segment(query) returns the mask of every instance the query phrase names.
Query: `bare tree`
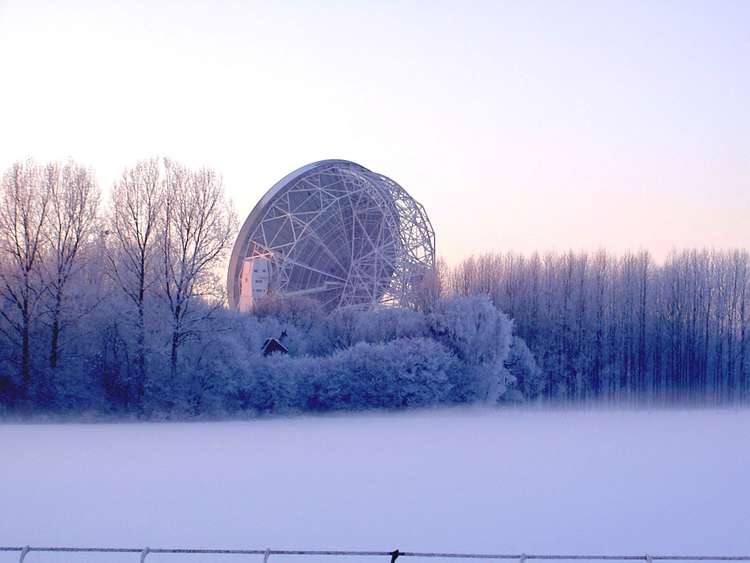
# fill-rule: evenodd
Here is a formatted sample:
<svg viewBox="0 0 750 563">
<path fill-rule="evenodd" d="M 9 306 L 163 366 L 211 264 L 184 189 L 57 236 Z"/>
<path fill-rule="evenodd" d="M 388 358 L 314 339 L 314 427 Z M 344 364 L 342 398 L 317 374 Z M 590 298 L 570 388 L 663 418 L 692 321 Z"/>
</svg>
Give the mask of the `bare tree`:
<svg viewBox="0 0 750 563">
<path fill-rule="evenodd" d="M 24 388 L 27 393 L 31 382 L 31 340 L 32 326 L 38 318 L 39 304 L 45 290 L 40 267 L 40 261 L 45 243 L 43 228 L 47 217 L 50 196 L 46 185 L 42 180 L 42 172 L 38 164 L 32 161 L 14 163 L 4 174 L 0 188 L 0 282 L 0 295 L 9 306 L 0 308 L 0 312 L 8 327 L 2 333 L 21 348 L 20 373 Z"/>
<path fill-rule="evenodd" d="M 80 268 L 82 252 L 92 233 L 96 221 L 100 194 L 93 173 L 88 169 L 71 161 L 61 166 L 57 163 L 50 163 L 45 166 L 43 176 L 44 187 L 49 196 L 48 220 L 44 230 L 48 249 L 45 258 L 45 268 L 48 281 L 46 285 L 51 297 L 51 303 L 49 308 L 50 322 L 50 345 L 49 364 L 51 368 L 56 368 L 59 362 L 60 338 L 64 323 L 63 310 L 66 299 L 66 289 L 71 279 Z"/>
<path fill-rule="evenodd" d="M 134 361 L 137 374 L 138 393 L 143 396 L 146 374 L 146 322 L 145 318 L 147 293 L 154 283 L 156 275 L 155 260 L 158 248 L 157 234 L 159 215 L 163 210 L 164 196 L 163 175 L 158 158 L 138 162 L 134 167 L 124 171 L 119 181 L 114 184 L 111 198 L 110 235 L 107 247 L 107 260 L 110 272 L 117 284 L 136 308 L 136 348 Z"/>
<path fill-rule="evenodd" d="M 191 335 L 191 322 L 198 320 L 191 316 L 191 306 L 196 297 L 219 304 L 219 293 L 222 285 L 216 274 L 215 268 L 225 256 L 232 242 L 237 223 L 236 215 L 224 192 L 221 178 L 212 170 L 205 168 L 194 171 L 174 162 L 166 161 L 166 187 L 164 205 L 162 209 L 160 235 L 162 264 L 160 286 L 171 313 L 170 367 L 173 378 L 177 372 L 179 348 L 183 341 Z"/>
</svg>

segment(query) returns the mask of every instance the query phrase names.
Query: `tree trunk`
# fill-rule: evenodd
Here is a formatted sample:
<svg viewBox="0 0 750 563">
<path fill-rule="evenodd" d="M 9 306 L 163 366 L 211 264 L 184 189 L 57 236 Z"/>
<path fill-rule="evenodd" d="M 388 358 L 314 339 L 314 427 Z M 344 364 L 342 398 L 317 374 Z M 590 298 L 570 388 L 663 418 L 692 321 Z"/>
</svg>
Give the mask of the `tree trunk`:
<svg viewBox="0 0 750 563">
<path fill-rule="evenodd" d="M 145 392 L 146 375 L 145 356 L 145 317 L 143 303 L 140 303 L 138 307 L 137 347 L 136 354 L 136 363 L 137 391 L 138 399 L 143 399 Z"/>
<path fill-rule="evenodd" d="M 22 355 L 21 370 L 22 380 L 24 388 L 24 392 L 28 395 L 30 390 L 31 377 L 30 362 L 30 320 L 27 313 L 24 313 L 22 328 Z"/>
<path fill-rule="evenodd" d="M 178 304 L 174 310 L 173 325 L 171 344 L 171 376 L 173 380 L 176 378 L 177 373 L 178 351 L 180 339 L 180 320 L 182 312 L 181 305 Z"/>
<path fill-rule="evenodd" d="M 59 340 L 61 328 L 60 327 L 60 319 L 62 303 L 62 296 L 58 290 L 55 296 L 55 304 L 53 310 L 53 316 L 51 330 L 50 355 L 49 362 L 52 369 L 57 368 L 59 361 Z"/>
</svg>

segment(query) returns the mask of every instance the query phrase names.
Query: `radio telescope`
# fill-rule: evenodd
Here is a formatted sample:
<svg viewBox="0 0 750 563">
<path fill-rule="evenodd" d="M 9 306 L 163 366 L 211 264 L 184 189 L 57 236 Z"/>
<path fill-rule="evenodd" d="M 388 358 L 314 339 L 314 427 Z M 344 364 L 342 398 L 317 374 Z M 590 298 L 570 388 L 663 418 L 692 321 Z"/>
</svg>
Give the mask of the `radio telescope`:
<svg viewBox="0 0 750 563">
<path fill-rule="evenodd" d="M 257 204 L 244 223 L 234 246 L 229 266 L 227 283 L 230 306 L 243 311 L 250 310 L 256 301 L 268 296 L 305 296 L 318 300 L 326 312 L 342 307 L 384 304 L 410 305 L 416 302 L 421 291 L 433 281 L 435 256 L 434 231 L 422 206 L 408 195 L 404 189 L 391 179 L 346 160 L 325 160 L 309 164 L 291 173 L 274 185 Z"/>
</svg>

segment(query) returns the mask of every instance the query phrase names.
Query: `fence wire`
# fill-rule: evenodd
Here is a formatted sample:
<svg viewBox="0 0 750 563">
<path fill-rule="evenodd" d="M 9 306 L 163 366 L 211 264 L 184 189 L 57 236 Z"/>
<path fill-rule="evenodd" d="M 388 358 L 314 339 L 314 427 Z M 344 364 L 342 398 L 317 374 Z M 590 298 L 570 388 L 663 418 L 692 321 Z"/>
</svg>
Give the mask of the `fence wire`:
<svg viewBox="0 0 750 563">
<path fill-rule="evenodd" d="M 16 552 L 20 554 L 20 563 L 32 552 L 43 553 L 132 553 L 140 556 L 140 562 L 143 563 L 149 554 L 190 554 L 213 555 L 264 555 L 264 563 L 268 563 L 269 557 L 277 555 L 290 556 L 351 556 L 388 557 L 392 563 L 399 557 L 472 559 L 492 559 L 515 560 L 521 563 L 528 560 L 577 560 L 600 561 L 623 561 L 636 560 L 649 562 L 656 561 L 750 561 L 750 555 L 660 555 L 638 554 L 634 555 L 574 554 L 522 554 L 469 553 L 418 552 L 393 550 L 389 551 L 306 550 L 268 549 L 211 549 L 189 548 L 148 548 L 85 547 L 37 546 L 0 546 L 0 552 Z"/>
</svg>

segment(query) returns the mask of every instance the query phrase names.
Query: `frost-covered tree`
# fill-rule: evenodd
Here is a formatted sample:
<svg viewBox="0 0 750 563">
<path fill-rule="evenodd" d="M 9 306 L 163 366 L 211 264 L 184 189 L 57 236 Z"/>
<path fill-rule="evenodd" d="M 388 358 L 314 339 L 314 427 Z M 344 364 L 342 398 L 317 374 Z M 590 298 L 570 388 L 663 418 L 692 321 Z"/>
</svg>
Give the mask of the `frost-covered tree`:
<svg viewBox="0 0 750 563">
<path fill-rule="evenodd" d="M 498 400 L 512 381 L 512 377 L 504 365 L 509 353 L 512 336 L 512 324 L 509 318 L 492 304 L 488 296 L 481 295 L 472 297 L 463 297 L 459 296 L 443 300 L 437 303 L 435 310 L 430 316 L 432 332 L 442 341 L 448 345 L 465 364 L 466 381 L 463 393 L 491 403 Z"/>
<path fill-rule="evenodd" d="M 108 270 L 113 279 L 135 309 L 135 336 L 136 342 L 133 360 L 135 375 L 135 394 L 139 397 L 143 396 L 146 380 L 147 337 L 146 316 L 148 299 L 157 277 L 157 264 L 159 216 L 164 206 L 164 174 L 159 159 L 150 159 L 139 162 L 131 168 L 125 170 L 112 189 L 108 222 L 107 256 Z"/>
<path fill-rule="evenodd" d="M 32 334 L 41 311 L 40 304 L 46 292 L 45 280 L 42 274 L 41 261 L 46 243 L 44 228 L 49 210 L 50 195 L 48 183 L 44 182 L 43 169 L 38 163 L 30 161 L 16 162 L 3 174 L 0 186 L 0 297 L 0 313 L 4 322 L 0 326 L 0 330 L 17 351 L 11 356 L 17 362 L 23 392 L 28 394 L 31 383 L 32 367 Z"/>
<path fill-rule="evenodd" d="M 48 310 L 50 329 L 49 365 L 53 369 L 57 368 L 59 362 L 61 333 L 69 319 L 65 319 L 65 310 L 70 300 L 67 292 L 73 278 L 82 271 L 84 254 L 91 242 L 96 224 L 99 201 L 99 189 L 92 171 L 79 164 L 70 161 L 64 164 L 50 163 L 45 166 L 43 174 L 44 188 L 49 195 L 49 207 L 44 228 L 45 237 L 47 242 L 46 251 L 43 255 L 44 271 L 50 296 Z"/>
<path fill-rule="evenodd" d="M 211 301 L 220 306 L 223 302 L 223 285 L 215 269 L 222 261 L 229 250 L 236 230 L 237 220 L 231 203 L 226 197 L 221 179 L 215 171 L 206 168 L 193 170 L 174 162 L 166 161 L 165 185 L 162 208 L 159 215 L 159 228 L 160 272 L 159 287 L 162 297 L 166 300 L 170 314 L 170 369 L 172 376 L 177 376 L 179 347 L 195 331 L 203 316 L 195 313 L 192 306 L 195 300 Z"/>
</svg>

